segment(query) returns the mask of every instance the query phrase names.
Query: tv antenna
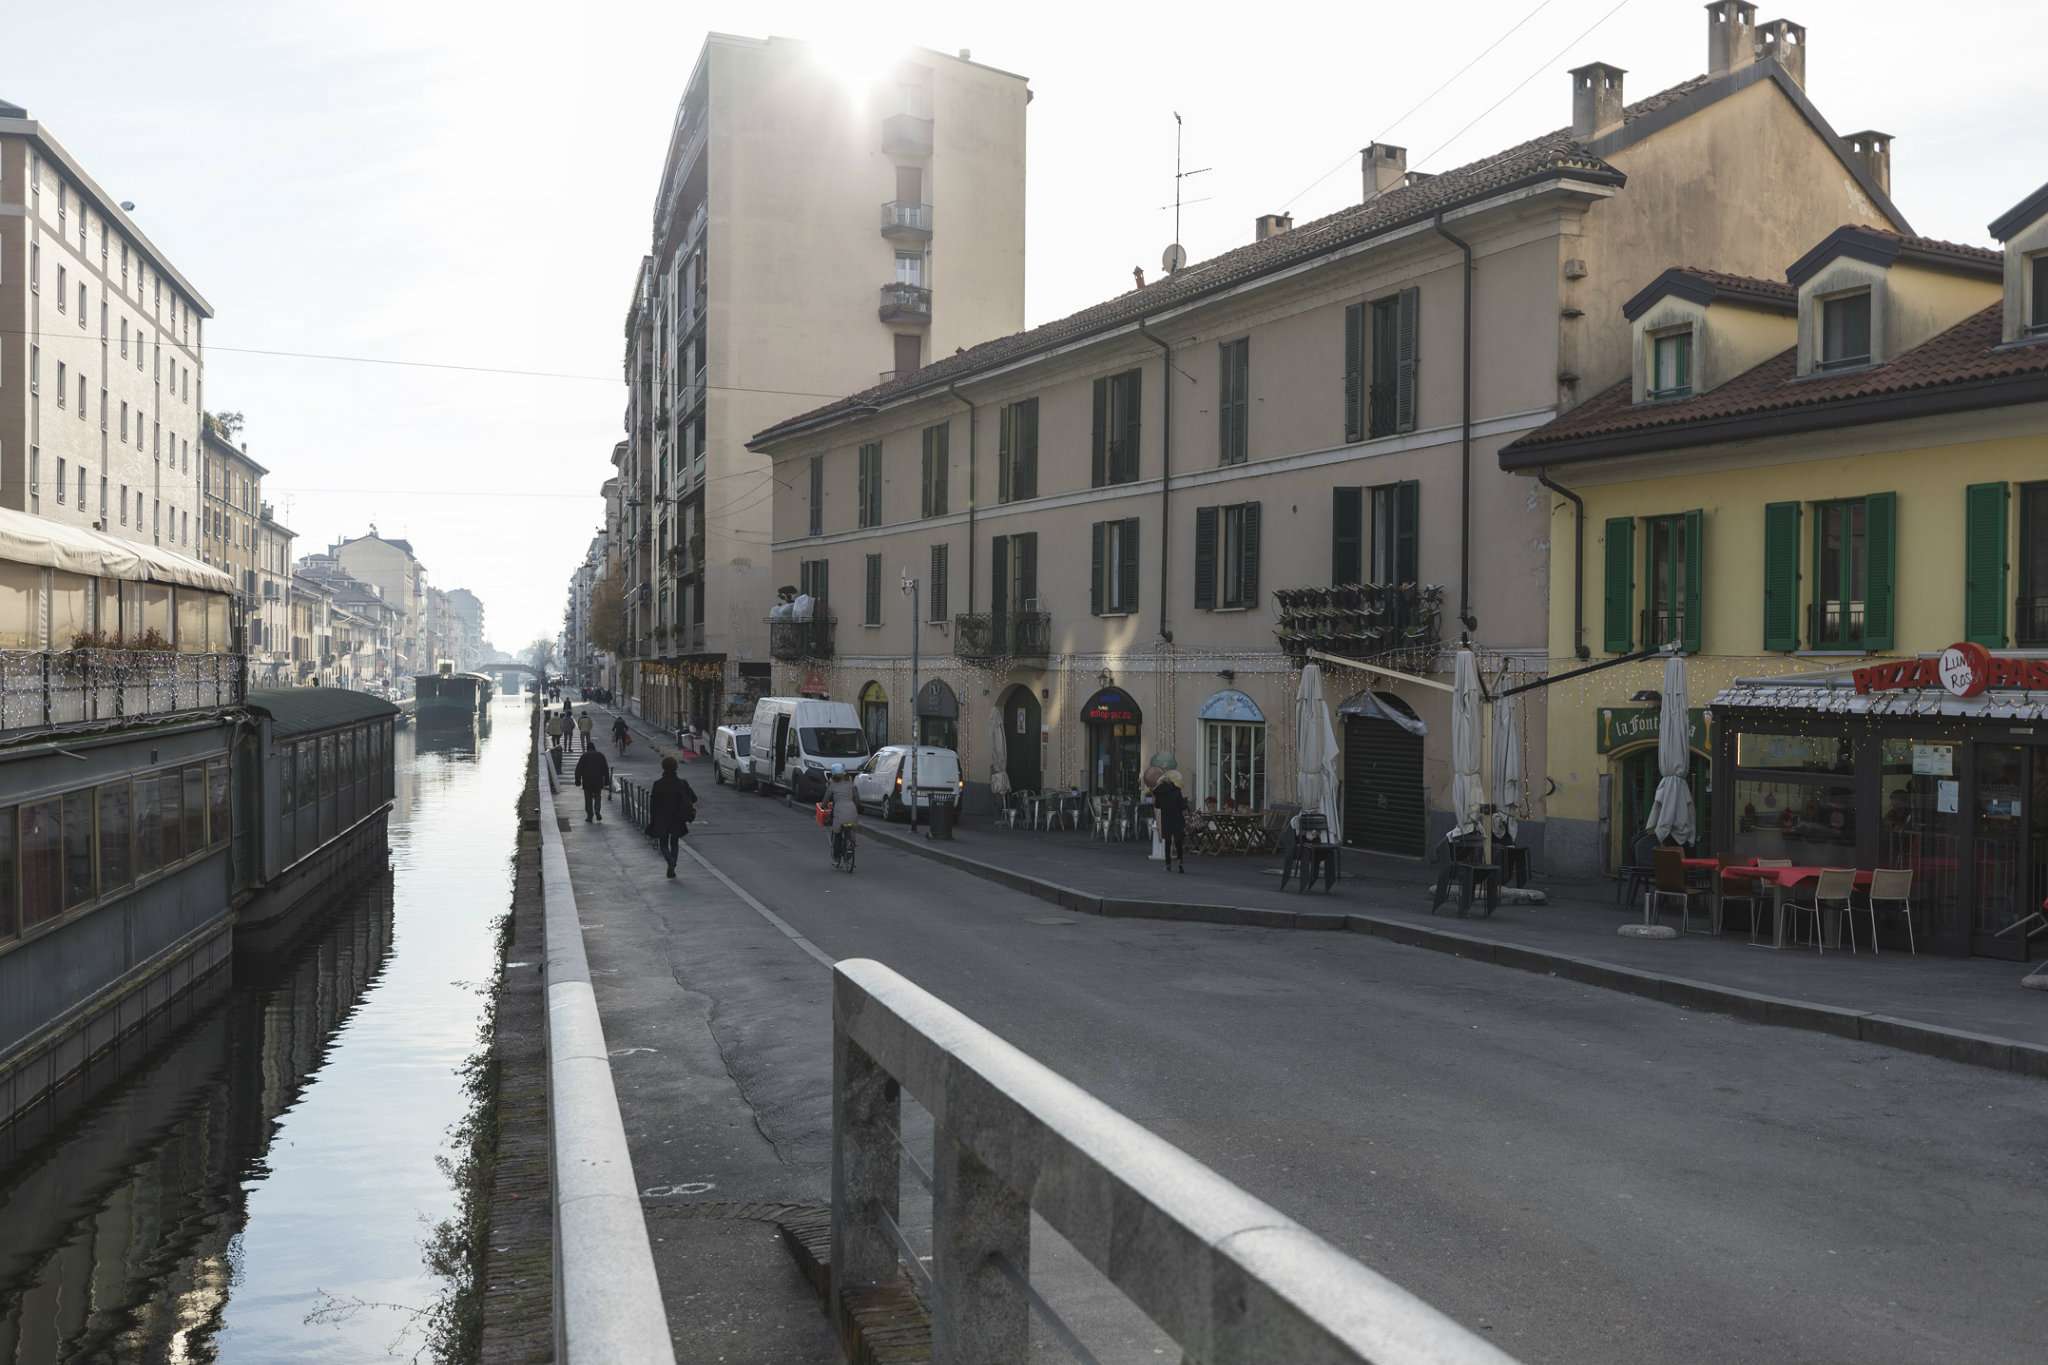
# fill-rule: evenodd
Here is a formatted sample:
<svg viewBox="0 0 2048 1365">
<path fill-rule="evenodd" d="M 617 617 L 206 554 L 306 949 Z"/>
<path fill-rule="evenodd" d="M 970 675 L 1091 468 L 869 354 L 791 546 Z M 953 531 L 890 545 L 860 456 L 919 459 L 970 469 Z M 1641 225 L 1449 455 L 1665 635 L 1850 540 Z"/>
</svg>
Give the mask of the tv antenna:
<svg viewBox="0 0 2048 1365">
<path fill-rule="evenodd" d="M 1172 113 L 1176 124 L 1176 151 L 1174 181 L 1174 234 L 1172 242 L 1162 255 L 1162 268 L 1170 274 L 1185 265 L 1187 255 L 1180 243 L 1181 231 L 1181 212 L 1183 205 L 1183 182 L 1190 177 L 1206 173 L 1214 168 L 1206 167 L 1189 170 L 1183 169 L 1182 147 L 1184 126 L 1182 118 L 1176 110 Z M 1206 198 L 1187 202 L 1197 203 L 1208 202 Z"/>
</svg>

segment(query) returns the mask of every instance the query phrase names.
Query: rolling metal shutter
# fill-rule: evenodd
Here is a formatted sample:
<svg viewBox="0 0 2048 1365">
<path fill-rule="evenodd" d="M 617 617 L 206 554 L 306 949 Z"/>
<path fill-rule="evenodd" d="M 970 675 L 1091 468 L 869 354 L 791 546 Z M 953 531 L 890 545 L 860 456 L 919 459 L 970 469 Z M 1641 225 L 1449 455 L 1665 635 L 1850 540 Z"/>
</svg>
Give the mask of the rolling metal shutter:
<svg viewBox="0 0 2048 1365">
<path fill-rule="evenodd" d="M 1426 827 L 1423 770 L 1424 738 L 1387 720 L 1346 715 L 1344 735 L 1344 840 L 1347 845 L 1371 851 L 1421 858 L 1426 854 Z"/>
</svg>

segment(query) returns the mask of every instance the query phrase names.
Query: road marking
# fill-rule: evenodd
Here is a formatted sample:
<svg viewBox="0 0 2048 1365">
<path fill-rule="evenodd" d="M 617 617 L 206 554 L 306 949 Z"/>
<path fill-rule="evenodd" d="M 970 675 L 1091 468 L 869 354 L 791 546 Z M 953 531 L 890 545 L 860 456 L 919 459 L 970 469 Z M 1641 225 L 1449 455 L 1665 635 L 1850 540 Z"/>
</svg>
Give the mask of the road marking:
<svg viewBox="0 0 2048 1365">
<path fill-rule="evenodd" d="M 684 842 L 682 849 L 690 858 L 716 878 L 746 904 L 822 966 L 830 970 L 836 961 L 781 917 L 767 907 Z"/>
<path fill-rule="evenodd" d="M 642 1191 L 642 1198 L 658 1198 L 694 1195 L 708 1192 L 716 1188 L 714 1182 L 701 1181 L 669 1185 L 659 1185 L 651 1186 Z"/>
</svg>

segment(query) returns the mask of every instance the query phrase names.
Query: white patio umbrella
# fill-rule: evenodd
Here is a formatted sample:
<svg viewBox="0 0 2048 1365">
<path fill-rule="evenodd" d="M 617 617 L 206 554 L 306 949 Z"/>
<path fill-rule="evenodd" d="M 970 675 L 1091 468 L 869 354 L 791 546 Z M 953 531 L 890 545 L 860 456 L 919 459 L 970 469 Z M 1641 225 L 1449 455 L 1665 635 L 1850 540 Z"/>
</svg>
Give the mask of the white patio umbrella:
<svg viewBox="0 0 2048 1365">
<path fill-rule="evenodd" d="M 1481 744 L 1480 690 L 1475 657 L 1469 649 L 1461 649 L 1456 654 L 1454 680 L 1451 703 L 1452 737 L 1452 792 L 1457 834 L 1461 835 L 1478 830 L 1479 807 L 1484 803 L 1484 788 L 1480 778 Z"/>
<path fill-rule="evenodd" d="M 1674 654 L 1666 662 L 1660 719 L 1658 752 L 1660 777 L 1646 827 L 1661 839 L 1674 838 L 1680 843 L 1690 845 L 1697 836 L 1696 816 L 1688 779 L 1690 757 L 1687 745 L 1687 703 L 1685 663 L 1682 655 Z"/>
<path fill-rule="evenodd" d="M 1297 797 L 1304 811 L 1320 811 L 1324 816 L 1332 842 L 1341 842 L 1341 830 L 1337 799 L 1337 745 L 1319 665 L 1312 663 L 1305 665 L 1297 694 L 1295 719 L 1297 771 Z"/>
<path fill-rule="evenodd" d="M 1010 780 L 1007 774 L 1007 741 L 1004 722 L 1004 707 L 994 705 L 989 712 L 990 774 L 991 793 L 999 804 L 1006 798 L 1010 791 Z"/>
<path fill-rule="evenodd" d="M 1518 832 L 1518 818 L 1512 813 L 1522 799 L 1523 777 L 1520 728 L 1520 696 L 1502 698 L 1495 703 L 1492 765 L 1493 803 L 1497 811 L 1505 813 L 1505 834 L 1508 839 L 1513 840 Z"/>
</svg>

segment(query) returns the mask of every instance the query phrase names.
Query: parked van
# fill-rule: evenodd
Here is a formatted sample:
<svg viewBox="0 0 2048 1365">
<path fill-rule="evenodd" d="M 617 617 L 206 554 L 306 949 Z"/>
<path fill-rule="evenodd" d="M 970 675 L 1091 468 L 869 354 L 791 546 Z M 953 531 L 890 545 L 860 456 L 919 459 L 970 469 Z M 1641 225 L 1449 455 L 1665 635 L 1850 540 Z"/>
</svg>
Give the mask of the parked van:
<svg viewBox="0 0 2048 1365">
<path fill-rule="evenodd" d="M 798 800 L 815 801 L 823 797 L 831 763 L 842 762 L 850 773 L 867 761 L 869 750 L 856 709 L 850 703 L 789 697 L 769 697 L 758 702 L 750 732 L 750 766 L 757 788 L 762 791 L 787 791 Z"/>
<path fill-rule="evenodd" d="M 711 750 L 715 783 L 721 785 L 730 780 L 739 786 L 743 773 L 750 781 L 752 776 L 750 754 L 750 727 L 743 725 L 719 725 L 715 731 Z"/>
<path fill-rule="evenodd" d="M 964 787 L 957 754 L 953 749 L 919 745 L 916 750 L 915 793 L 912 789 L 911 745 L 889 745 L 880 749 L 857 770 L 853 783 L 856 803 L 891 820 L 904 816 L 913 805 L 924 811 L 936 806 L 958 806 Z"/>
</svg>

